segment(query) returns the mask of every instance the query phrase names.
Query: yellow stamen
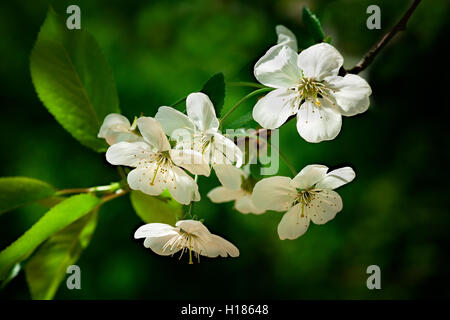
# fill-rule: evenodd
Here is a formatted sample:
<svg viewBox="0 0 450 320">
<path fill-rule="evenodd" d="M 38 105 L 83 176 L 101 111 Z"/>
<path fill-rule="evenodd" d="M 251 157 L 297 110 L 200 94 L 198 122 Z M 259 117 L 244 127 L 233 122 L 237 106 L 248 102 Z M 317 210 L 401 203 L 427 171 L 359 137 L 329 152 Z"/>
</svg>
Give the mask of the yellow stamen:
<svg viewBox="0 0 450 320">
<path fill-rule="evenodd" d="M 151 184 L 153 187 L 155 179 L 160 167 L 161 163 L 162 162 L 158 162 L 158 164 L 153 177 L 152 181 L 150 182 L 150 186 Z"/>
</svg>

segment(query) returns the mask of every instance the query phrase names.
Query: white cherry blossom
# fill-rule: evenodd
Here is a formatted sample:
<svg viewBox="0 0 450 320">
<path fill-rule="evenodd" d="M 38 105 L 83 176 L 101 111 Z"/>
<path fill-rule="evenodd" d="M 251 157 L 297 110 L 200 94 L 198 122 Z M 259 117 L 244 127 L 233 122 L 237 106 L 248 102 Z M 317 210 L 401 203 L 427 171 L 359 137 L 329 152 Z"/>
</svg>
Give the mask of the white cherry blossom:
<svg viewBox="0 0 450 320">
<path fill-rule="evenodd" d="M 194 220 L 181 220 L 177 222 L 175 227 L 166 224 L 158 223 L 152 223 L 144 225 L 137 229 L 134 235 L 135 239 L 145 238 L 144 246 L 150 249 L 157 254 L 162 255 L 172 255 L 180 251 L 182 256 L 185 251 L 189 252 L 189 263 L 192 264 L 192 252 L 199 259 L 200 255 L 212 258 L 220 256 L 225 257 L 229 256 L 234 257 L 239 257 L 239 250 L 230 242 L 219 236 L 212 234 L 202 222 Z"/>
<path fill-rule="evenodd" d="M 122 115 L 113 113 L 106 116 L 100 129 L 98 135 L 99 138 L 104 138 L 109 145 L 114 144 L 118 142 L 125 141 L 129 142 L 142 141 L 142 137 L 137 133 L 135 131 L 135 124 L 131 125 L 128 119 Z"/>
<path fill-rule="evenodd" d="M 159 123 L 154 118 L 148 117 L 142 117 L 137 120 L 137 124 L 144 141 L 132 142 L 121 142 L 111 145 L 106 153 L 106 157 L 107 161 L 114 165 L 122 165 L 136 167 L 127 175 L 127 180 L 131 189 L 138 190 L 153 196 L 159 195 L 166 189 L 168 189 L 173 198 L 177 201 L 183 204 L 188 204 L 192 201 L 199 201 L 200 197 L 197 184 L 181 167 L 185 168 L 194 174 L 205 174 L 209 168 L 201 162 L 202 154 L 191 150 L 173 150 Z"/>
<path fill-rule="evenodd" d="M 310 221 L 316 224 L 323 224 L 331 220 L 342 210 L 343 206 L 342 200 L 338 193 L 333 190 L 352 181 L 355 176 L 353 169 L 349 167 L 340 168 L 327 173 L 328 167 L 321 165 L 308 165 L 295 177 L 292 179 L 288 177 L 278 176 L 266 178 L 256 183 L 253 191 L 252 198 L 253 202 L 260 207 L 268 210 L 283 211 L 287 211 L 284 215 L 278 226 L 278 232 L 280 239 L 296 239 L 305 233 L 309 226 Z"/>
<path fill-rule="evenodd" d="M 245 214 L 249 213 L 258 214 L 262 214 L 266 210 L 256 207 L 252 200 L 252 193 L 255 182 L 252 177 L 245 173 L 244 170 L 237 168 L 233 167 L 228 173 L 232 175 L 231 179 L 237 179 L 241 180 L 240 184 L 239 189 L 233 189 L 234 184 L 230 186 L 225 184 L 222 186 L 217 187 L 211 190 L 207 195 L 212 202 L 219 203 L 227 202 L 231 201 L 235 201 L 235 209 L 240 212 Z"/>
<path fill-rule="evenodd" d="M 332 45 L 325 43 L 316 44 L 297 54 L 297 44 L 294 34 L 284 27 L 277 26 L 278 44 L 270 48 L 262 58 L 255 64 L 254 73 L 257 80 L 264 85 L 275 89 L 259 100 L 253 110 L 253 117 L 263 128 L 274 129 L 280 127 L 290 117 L 296 115 L 298 132 L 306 141 L 315 143 L 334 139 L 341 130 L 342 116 L 352 116 L 366 111 L 369 107 L 370 85 L 362 78 L 353 74 L 348 74 L 342 77 L 338 73 L 344 61 L 342 56 Z"/>
<path fill-rule="evenodd" d="M 193 149 L 203 154 L 203 161 L 210 164 L 214 170 L 220 182 L 232 186 L 234 190 L 239 188 L 240 180 L 230 178 L 230 172 L 233 170 L 231 164 L 235 163 L 236 167 L 242 166 L 242 151 L 235 145 L 233 141 L 223 136 L 219 131 L 219 121 L 216 116 L 213 104 L 207 95 L 198 92 L 189 94 L 186 100 L 186 115 L 173 108 L 165 106 L 160 107 L 155 117 L 160 123 L 165 133 L 177 141 L 176 149 Z M 209 176 L 209 171 L 205 176 Z"/>
</svg>

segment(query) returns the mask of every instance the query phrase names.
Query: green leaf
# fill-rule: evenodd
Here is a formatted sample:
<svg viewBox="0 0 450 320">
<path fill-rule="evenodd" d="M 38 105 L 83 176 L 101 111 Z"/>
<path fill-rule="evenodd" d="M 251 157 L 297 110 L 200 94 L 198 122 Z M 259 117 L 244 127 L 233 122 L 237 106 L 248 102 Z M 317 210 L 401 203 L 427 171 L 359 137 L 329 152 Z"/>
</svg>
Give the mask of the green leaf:
<svg viewBox="0 0 450 320">
<path fill-rule="evenodd" d="M 112 73 L 95 39 L 83 29 L 70 31 L 51 8 L 39 33 L 38 38 L 32 51 L 30 61 L 30 67 L 33 84 L 40 99 L 49 111 L 62 126 L 75 138 L 84 145 L 96 151 L 102 151 L 108 146 L 102 139 L 97 138 L 97 134 L 105 116 L 110 113 L 120 113 L 118 98 Z"/>
<path fill-rule="evenodd" d="M 225 84 L 224 77 L 223 73 L 217 73 L 210 78 L 203 86 L 202 90 L 200 91 L 208 95 L 214 106 L 217 117 L 220 117 L 220 113 L 224 104 L 225 94 Z"/>
<path fill-rule="evenodd" d="M 23 177 L 2 177 L 0 180 L 0 214 L 27 204 L 50 197 L 57 191 L 50 185 L 39 180 Z"/>
<path fill-rule="evenodd" d="M 156 222 L 174 225 L 178 218 L 182 217 L 182 206 L 172 198 L 167 189 L 159 196 L 150 196 L 139 191 L 132 191 L 130 196 L 132 205 L 138 216 L 146 223 L 152 223 Z"/>
<path fill-rule="evenodd" d="M 310 35 L 313 39 L 315 43 L 317 43 L 322 42 L 325 37 L 321 24 L 319 20 L 316 15 L 313 14 L 308 7 L 304 6 L 303 9 L 302 16 L 303 22 L 305 25 Z"/>
<path fill-rule="evenodd" d="M 69 266 L 75 264 L 82 252 L 88 245 L 95 230 L 97 223 L 97 210 L 94 211 L 69 225 L 53 235 L 36 251 L 27 263 L 25 267 L 25 273 L 31 294 L 32 299 L 39 300 L 48 300 L 54 297 L 60 284 L 66 276 L 66 271 Z"/>
<path fill-rule="evenodd" d="M 90 212 L 93 208 L 99 204 L 100 199 L 90 194 L 81 194 L 70 197 L 51 208 L 48 212 L 17 240 L 0 253 L 0 280 L 4 280 L 8 273 L 15 264 L 23 261 L 43 242 L 52 235 L 73 222 Z"/>
</svg>

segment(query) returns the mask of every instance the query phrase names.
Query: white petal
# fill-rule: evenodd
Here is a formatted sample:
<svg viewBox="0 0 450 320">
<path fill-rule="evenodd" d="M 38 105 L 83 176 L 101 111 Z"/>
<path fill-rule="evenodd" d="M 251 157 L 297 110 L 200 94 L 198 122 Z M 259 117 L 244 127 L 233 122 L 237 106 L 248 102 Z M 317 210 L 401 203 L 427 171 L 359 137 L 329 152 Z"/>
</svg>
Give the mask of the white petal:
<svg viewBox="0 0 450 320">
<path fill-rule="evenodd" d="M 198 190 L 198 186 L 194 179 L 187 174 L 181 169 L 174 166 L 172 169 L 174 180 L 168 183 L 168 188 L 170 193 L 175 200 L 180 203 L 186 205 L 193 201 L 200 201 L 200 195 Z"/>
<path fill-rule="evenodd" d="M 146 238 L 144 242 L 144 246 L 151 249 L 151 250 L 157 254 L 165 256 L 170 255 L 172 255 L 182 249 L 182 247 L 166 245 L 173 237 L 177 237 L 180 235 L 177 233 L 174 235 L 170 235 L 158 237 L 150 237 Z"/>
<path fill-rule="evenodd" d="M 236 163 L 237 168 L 238 167 L 242 166 L 243 156 L 242 152 L 236 144 L 231 140 L 216 132 L 213 136 L 213 148 L 217 151 L 221 153 L 232 163 Z M 222 162 L 218 164 L 223 164 Z"/>
<path fill-rule="evenodd" d="M 170 235 L 174 235 L 178 234 L 175 228 L 174 227 L 167 224 L 159 223 L 149 223 L 151 224 L 147 224 L 143 225 L 136 230 L 134 236 L 135 239 L 151 237 L 161 237 Z"/>
<path fill-rule="evenodd" d="M 309 165 L 305 167 L 294 177 L 292 181 L 292 185 L 296 188 L 303 189 L 307 189 L 315 185 L 319 181 L 325 177 L 329 167 L 322 165 L 317 165 Z"/>
<path fill-rule="evenodd" d="M 135 133 L 131 131 L 130 124 L 127 118 L 122 115 L 113 113 L 106 116 L 98 134 L 98 138 L 104 138 L 109 145 L 124 141 L 131 142 L 142 141 L 142 137 Z"/>
<path fill-rule="evenodd" d="M 190 119 L 186 115 L 175 109 L 171 107 L 161 106 L 155 116 L 155 118 L 160 124 L 164 131 L 167 135 L 172 136 L 175 130 L 180 129 L 184 129 L 190 132 L 194 130 L 194 125 Z"/>
<path fill-rule="evenodd" d="M 281 25 L 277 25 L 276 28 L 276 32 L 278 36 L 277 43 L 278 45 L 282 45 L 290 47 L 290 48 L 296 52 L 298 51 L 297 41 L 296 37 L 292 32 L 292 31 L 287 28 L 286 27 Z"/>
<path fill-rule="evenodd" d="M 99 138 L 103 138 L 107 139 L 107 137 L 111 130 L 114 131 L 120 131 L 125 132 L 129 130 L 130 128 L 130 123 L 128 119 L 124 116 L 116 113 L 111 113 L 106 116 L 101 127 L 100 128 L 98 135 Z"/>
<path fill-rule="evenodd" d="M 130 172 L 127 177 L 127 181 L 131 189 L 135 190 L 139 190 L 149 195 L 155 196 L 160 194 L 166 189 L 167 185 L 166 181 L 172 181 L 173 177 L 172 171 L 165 168 L 160 167 L 155 163 L 151 163 L 144 166 L 140 166 Z"/>
<path fill-rule="evenodd" d="M 338 112 L 330 108 L 323 106 L 318 107 L 313 103 L 307 99 L 301 106 L 297 114 L 297 129 L 301 137 L 303 137 L 307 142 L 317 143 L 322 141 L 334 139 L 340 132 L 342 123 L 342 117 Z"/>
<path fill-rule="evenodd" d="M 200 254 L 212 258 L 219 256 L 224 257 L 230 256 L 235 257 L 239 256 L 239 252 L 238 248 L 233 245 L 232 243 L 217 235 L 211 234 L 211 238 L 209 241 L 205 241 L 202 239 L 197 239 L 194 242 L 194 250 Z"/>
<path fill-rule="evenodd" d="M 176 226 L 180 228 L 183 231 L 196 236 L 207 241 L 211 240 L 211 235 L 212 235 L 205 225 L 201 222 L 196 220 L 181 220 L 176 223 Z"/>
<path fill-rule="evenodd" d="M 144 142 L 119 142 L 109 147 L 106 153 L 106 158 L 108 162 L 114 165 L 123 165 L 127 166 L 136 167 L 140 164 L 144 164 L 148 161 L 151 161 L 155 154 L 151 150 L 150 145 Z"/>
<path fill-rule="evenodd" d="M 343 57 L 334 47 L 326 43 L 321 43 L 312 46 L 302 51 L 298 57 L 298 65 L 303 71 L 303 75 L 308 78 L 311 77 L 316 80 L 320 81 L 329 76 L 336 76 L 338 73 L 340 68 L 343 64 Z"/>
<path fill-rule="evenodd" d="M 360 76 L 352 74 L 348 74 L 343 77 L 338 76 L 330 77 L 325 79 L 327 86 L 333 90 L 333 95 L 337 105 L 343 115 L 350 116 L 365 112 L 368 108 L 370 103 L 369 97 L 372 93 L 370 85 L 362 78 Z"/>
<path fill-rule="evenodd" d="M 219 122 L 215 113 L 214 107 L 211 101 L 208 96 L 200 92 L 189 94 L 186 100 L 186 107 L 187 115 L 196 126 L 198 130 L 202 131 L 213 130 L 217 130 L 219 126 Z"/>
<path fill-rule="evenodd" d="M 271 129 L 275 129 L 281 126 L 290 116 L 295 115 L 298 110 L 296 103 L 298 96 L 293 90 L 287 89 L 277 89 L 270 92 L 265 96 L 258 100 L 258 101 L 254 107 L 252 113 L 254 120 L 260 124 L 264 128 Z"/>
<path fill-rule="evenodd" d="M 232 165 L 222 164 L 212 165 L 218 179 L 222 185 L 230 189 L 235 190 L 239 190 L 242 182 L 242 176 L 244 175 L 242 171 Z"/>
<path fill-rule="evenodd" d="M 316 188 L 323 189 L 335 189 L 352 181 L 356 177 L 354 170 L 350 167 L 343 167 L 330 172 L 317 183 Z"/>
<path fill-rule="evenodd" d="M 247 194 L 242 197 L 236 201 L 235 206 L 236 210 L 242 213 L 246 214 L 250 213 L 255 214 L 261 214 L 265 212 L 265 210 L 257 207 L 253 204 L 252 198 L 250 194 Z"/>
<path fill-rule="evenodd" d="M 237 247 L 227 240 L 219 236 L 213 234 L 212 236 L 214 241 L 219 248 L 220 246 L 222 252 L 221 256 L 226 258 L 227 254 L 231 257 L 238 257 L 239 255 L 239 251 Z"/>
<path fill-rule="evenodd" d="M 310 219 L 304 207 L 303 212 L 302 211 L 302 204 L 297 204 L 284 214 L 277 228 L 279 236 L 281 240 L 289 239 L 292 240 L 297 238 L 303 235 L 307 230 L 309 226 Z"/>
<path fill-rule="evenodd" d="M 290 208 L 297 195 L 297 191 L 291 184 L 291 179 L 287 177 L 277 176 L 263 179 L 255 184 L 252 195 L 252 202 L 259 208 L 269 210 L 284 211 Z"/>
<path fill-rule="evenodd" d="M 308 213 L 313 223 L 318 224 L 323 224 L 331 220 L 335 217 L 338 212 L 342 210 L 343 206 L 342 200 L 339 194 L 332 190 L 322 190 L 319 192 L 314 194 L 314 198 L 308 205 Z"/>
<path fill-rule="evenodd" d="M 244 194 L 242 190 L 234 190 L 221 186 L 222 187 L 217 187 L 211 190 L 207 195 L 213 203 L 222 203 L 231 201 L 236 200 L 242 197 Z"/>
<path fill-rule="evenodd" d="M 257 80 L 264 85 L 275 88 L 290 88 L 298 85 L 301 77 L 301 73 L 299 68 L 297 65 L 297 60 L 298 54 L 291 47 L 277 45 L 270 48 L 263 57 L 258 60 L 254 68 L 254 74 Z"/>
<path fill-rule="evenodd" d="M 192 150 L 186 149 L 178 150 L 173 148 L 170 152 L 170 156 L 172 160 L 176 165 L 184 168 L 191 172 L 192 174 L 210 176 L 210 168 L 206 158 L 199 152 Z"/>
<path fill-rule="evenodd" d="M 142 137 L 136 133 L 129 131 L 131 132 L 111 132 L 106 140 L 110 145 L 121 142 L 125 141 L 126 142 L 136 142 L 143 141 Z"/>
<path fill-rule="evenodd" d="M 168 140 L 161 126 L 158 121 L 151 117 L 140 117 L 137 121 L 137 125 L 143 138 L 155 148 L 159 151 L 166 151 L 171 149 L 170 145 Z"/>
</svg>

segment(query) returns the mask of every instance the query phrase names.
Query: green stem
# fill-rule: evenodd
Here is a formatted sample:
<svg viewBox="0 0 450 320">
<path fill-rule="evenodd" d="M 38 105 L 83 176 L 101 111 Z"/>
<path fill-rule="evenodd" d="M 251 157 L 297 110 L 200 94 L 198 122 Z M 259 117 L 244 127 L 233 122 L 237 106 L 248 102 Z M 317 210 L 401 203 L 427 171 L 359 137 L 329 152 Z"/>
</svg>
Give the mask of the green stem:
<svg viewBox="0 0 450 320">
<path fill-rule="evenodd" d="M 221 126 L 225 119 L 231 115 L 240 105 L 248 99 L 252 97 L 261 93 L 270 91 L 275 90 L 272 88 L 265 87 L 254 91 L 253 91 L 245 96 L 241 99 L 233 106 L 230 109 L 220 120 L 220 126 Z"/>
<path fill-rule="evenodd" d="M 117 169 L 119 174 L 121 178 L 121 179 L 126 181 L 127 176 L 126 175 L 124 170 L 122 166 L 117 166 Z"/>
<path fill-rule="evenodd" d="M 187 213 L 184 214 L 182 218 L 183 220 L 189 217 L 191 220 L 192 218 L 192 214 L 194 203 L 195 202 L 191 201 L 188 208 Z M 195 183 L 197 183 L 198 177 L 198 175 L 195 175 L 194 178 Z"/>
<path fill-rule="evenodd" d="M 69 194 L 80 193 L 103 192 L 113 192 L 119 189 L 120 188 L 120 184 L 119 182 L 115 182 L 108 185 L 102 186 L 98 186 L 87 188 L 76 188 L 64 189 L 59 191 L 54 194 L 58 196 L 61 195 Z"/>
<path fill-rule="evenodd" d="M 227 82 L 227 85 L 231 86 L 242 87 L 247 87 L 262 88 L 266 88 L 268 87 L 261 84 L 252 82 Z"/>
<path fill-rule="evenodd" d="M 288 159 L 285 154 L 280 151 L 280 149 L 271 144 L 269 140 L 263 138 L 263 137 L 250 134 L 246 134 L 245 133 L 241 134 L 234 134 L 231 136 L 236 137 L 249 137 L 257 139 L 261 139 L 277 151 L 281 158 L 285 163 L 288 167 L 294 176 L 298 175 L 297 174 L 297 171 L 296 171 L 294 166 L 293 165 Z"/>
<path fill-rule="evenodd" d="M 185 97 L 179 99 L 171 105 L 171 107 L 175 107 L 176 106 L 187 99 L 186 95 Z"/>
</svg>

